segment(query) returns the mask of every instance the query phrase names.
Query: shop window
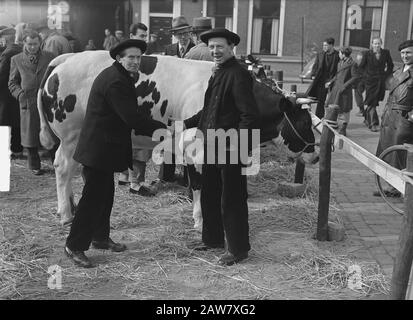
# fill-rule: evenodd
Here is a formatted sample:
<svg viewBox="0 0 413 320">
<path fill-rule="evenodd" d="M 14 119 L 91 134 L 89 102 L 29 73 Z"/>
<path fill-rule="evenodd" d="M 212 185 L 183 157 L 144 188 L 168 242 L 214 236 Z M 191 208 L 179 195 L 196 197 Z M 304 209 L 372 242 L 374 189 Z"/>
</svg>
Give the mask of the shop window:
<svg viewBox="0 0 413 320">
<path fill-rule="evenodd" d="M 208 0 L 207 5 L 207 16 L 211 18 L 213 27 L 218 28 L 225 28 L 232 31 L 233 27 L 233 1 L 228 0 L 222 1 L 224 0 Z"/>
<path fill-rule="evenodd" d="M 252 41 L 251 50 L 253 54 L 277 54 L 278 50 L 279 31 L 280 23 L 280 16 L 281 0 L 254 0 L 253 5 L 253 14 L 252 37 Z"/>
<path fill-rule="evenodd" d="M 347 46 L 352 46 L 365 48 L 369 48 L 372 39 L 380 37 L 381 31 L 381 27 L 383 16 L 383 0 L 347 0 L 346 8 L 347 8 L 344 39 L 344 44 Z"/>
</svg>

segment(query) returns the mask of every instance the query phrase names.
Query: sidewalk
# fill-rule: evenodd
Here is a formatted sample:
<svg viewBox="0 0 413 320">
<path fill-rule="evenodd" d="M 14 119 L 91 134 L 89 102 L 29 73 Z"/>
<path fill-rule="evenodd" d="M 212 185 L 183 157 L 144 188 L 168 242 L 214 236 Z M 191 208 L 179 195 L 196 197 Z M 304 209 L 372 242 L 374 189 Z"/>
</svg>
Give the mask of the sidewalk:
<svg viewBox="0 0 413 320">
<path fill-rule="evenodd" d="M 374 173 L 354 158 L 340 150 L 336 149 L 332 155 L 332 170 L 331 191 L 340 211 L 346 231 L 347 239 L 355 244 L 355 249 L 352 254 L 356 260 L 367 261 L 376 261 L 387 275 L 391 276 L 395 257 L 398 250 L 398 239 L 401 228 L 402 217 L 388 206 L 381 197 L 373 197 L 373 192 L 377 190 Z M 379 134 L 372 132 L 363 124 L 364 118 L 355 116 L 359 108 L 352 109 L 350 124 L 347 129 L 347 137 L 375 155 Z M 297 84 L 299 92 L 304 92 L 309 84 Z M 384 105 L 383 101 L 378 108 L 380 120 Z M 402 200 L 396 200 L 397 203 L 402 203 Z M 357 106 L 354 101 L 352 106 Z M 315 112 L 315 104 L 312 111 Z M 388 94 L 386 93 L 385 102 Z"/>
</svg>

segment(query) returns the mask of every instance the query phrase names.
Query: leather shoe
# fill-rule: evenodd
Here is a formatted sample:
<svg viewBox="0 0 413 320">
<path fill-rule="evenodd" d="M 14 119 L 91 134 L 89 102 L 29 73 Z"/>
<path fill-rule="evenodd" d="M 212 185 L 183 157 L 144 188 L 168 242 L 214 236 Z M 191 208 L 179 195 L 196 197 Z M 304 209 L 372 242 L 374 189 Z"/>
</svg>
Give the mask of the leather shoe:
<svg viewBox="0 0 413 320">
<path fill-rule="evenodd" d="M 33 175 L 39 176 L 44 174 L 44 171 L 40 169 L 34 169 L 32 170 L 31 170 Z"/>
<path fill-rule="evenodd" d="M 380 131 L 379 127 L 377 125 L 373 125 L 370 130 L 373 132 L 377 132 Z"/>
<path fill-rule="evenodd" d="M 208 245 L 201 241 L 195 241 L 195 242 L 188 244 L 188 248 L 197 251 L 204 251 L 221 248 L 224 248 L 224 243 L 220 244 L 218 244 Z"/>
<path fill-rule="evenodd" d="M 401 197 L 401 193 L 397 190 L 383 190 L 384 193 L 386 197 L 400 198 Z M 381 193 L 379 191 L 375 191 L 374 193 L 373 191 L 373 196 L 381 197 Z"/>
<path fill-rule="evenodd" d="M 359 117 L 363 117 L 364 115 L 364 113 L 360 111 L 356 113 L 356 116 Z"/>
<path fill-rule="evenodd" d="M 236 255 L 230 254 L 232 253 L 227 252 L 218 260 L 218 264 L 223 265 L 230 266 L 243 260 L 247 258 L 248 256 L 248 252 L 244 252 Z"/>
<path fill-rule="evenodd" d="M 94 267 L 94 266 L 87 257 L 84 253 L 84 251 L 74 251 L 70 250 L 67 246 L 65 246 L 64 251 L 67 257 L 68 257 L 78 266 L 85 268 L 90 268 Z"/>
<path fill-rule="evenodd" d="M 155 194 L 152 190 L 145 186 L 140 186 L 138 190 L 131 188 L 129 189 L 130 193 L 136 194 L 147 197 L 151 197 L 155 196 Z"/>
<path fill-rule="evenodd" d="M 127 249 L 126 245 L 120 243 L 116 243 L 111 239 L 110 238 L 106 241 L 92 241 L 92 244 L 93 248 L 97 249 L 110 250 L 113 252 L 121 252 L 126 250 Z"/>
</svg>

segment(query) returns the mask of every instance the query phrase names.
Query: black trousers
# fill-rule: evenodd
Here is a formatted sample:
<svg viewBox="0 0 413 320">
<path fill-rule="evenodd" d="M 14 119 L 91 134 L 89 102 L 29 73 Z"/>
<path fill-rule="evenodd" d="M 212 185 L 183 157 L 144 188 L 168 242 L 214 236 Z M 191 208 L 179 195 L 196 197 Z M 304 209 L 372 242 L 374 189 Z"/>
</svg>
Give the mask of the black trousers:
<svg viewBox="0 0 413 320">
<path fill-rule="evenodd" d="M 365 87 L 363 82 L 361 80 L 356 86 L 354 90 L 354 95 L 356 102 L 357 105 L 360 111 L 360 112 L 364 113 L 364 103 L 363 92 L 365 91 Z"/>
<path fill-rule="evenodd" d="M 377 106 L 368 105 L 365 110 L 364 113 L 365 119 L 367 122 L 369 128 L 372 128 L 373 125 L 379 126 L 379 118 L 377 112 Z"/>
<path fill-rule="evenodd" d="M 28 165 L 29 169 L 34 170 L 39 170 L 41 167 L 41 162 L 38 150 L 38 148 L 34 147 L 29 147 L 31 148 L 26 148 L 28 153 Z"/>
<path fill-rule="evenodd" d="M 65 243 L 69 249 L 76 251 L 84 251 L 88 250 L 92 240 L 104 241 L 109 239 L 110 227 L 110 217 L 112 209 L 114 197 L 114 172 L 105 172 L 89 167 L 84 166 L 82 172 L 85 183 L 82 193 L 71 228 L 70 233 Z"/>
<path fill-rule="evenodd" d="M 202 169 L 202 177 L 201 204 L 203 220 L 202 241 L 207 245 L 212 246 L 216 246 L 224 244 L 226 239 L 228 252 L 236 255 L 250 250 L 247 197 L 247 183 L 246 176 L 241 174 L 241 165 L 211 165 L 205 164 Z"/>
<path fill-rule="evenodd" d="M 23 147 L 21 145 L 21 138 L 20 127 L 18 126 L 12 126 L 11 129 L 11 141 L 10 148 L 11 152 L 16 153 L 22 152 L 23 151 Z"/>
<path fill-rule="evenodd" d="M 317 97 L 318 101 L 315 114 L 320 119 L 324 117 L 325 113 L 325 103 L 327 95 L 328 90 L 329 89 L 325 88 L 325 81 L 320 81 L 320 84 L 319 84 L 317 89 L 318 95 Z"/>
</svg>

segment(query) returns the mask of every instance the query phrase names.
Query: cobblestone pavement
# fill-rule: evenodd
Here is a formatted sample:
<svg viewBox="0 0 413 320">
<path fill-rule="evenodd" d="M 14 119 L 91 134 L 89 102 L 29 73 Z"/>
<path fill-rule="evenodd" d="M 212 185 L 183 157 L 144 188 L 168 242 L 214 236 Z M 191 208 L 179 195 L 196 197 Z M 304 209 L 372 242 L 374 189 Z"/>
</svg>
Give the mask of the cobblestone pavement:
<svg viewBox="0 0 413 320">
<path fill-rule="evenodd" d="M 332 174 L 331 187 L 332 197 L 339 209 L 346 230 L 347 240 L 356 244 L 355 249 L 352 254 L 357 261 L 376 261 L 387 275 L 391 276 L 394 261 L 398 248 L 398 239 L 401 228 L 402 217 L 390 208 L 381 197 L 376 197 L 372 195 L 376 189 L 375 176 L 369 169 L 345 152 L 336 149 L 332 155 Z M 372 132 L 363 124 L 364 118 L 355 116 L 359 108 L 355 107 L 352 111 L 350 123 L 347 129 L 347 137 L 375 155 L 379 134 Z M 299 84 L 297 92 L 304 92 L 308 84 Z M 378 109 L 380 119 L 384 106 L 383 101 Z M 396 200 L 396 203 L 402 204 L 402 200 Z M 285 86 L 289 90 L 289 83 Z M 385 99 L 387 100 L 387 93 Z"/>
</svg>

